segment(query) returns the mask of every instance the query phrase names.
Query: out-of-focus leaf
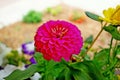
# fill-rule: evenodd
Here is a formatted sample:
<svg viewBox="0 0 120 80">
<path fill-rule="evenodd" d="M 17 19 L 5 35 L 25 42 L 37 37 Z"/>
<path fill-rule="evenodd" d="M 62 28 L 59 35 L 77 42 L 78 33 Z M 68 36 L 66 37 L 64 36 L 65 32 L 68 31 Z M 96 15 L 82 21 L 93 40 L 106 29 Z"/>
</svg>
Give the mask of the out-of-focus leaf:
<svg viewBox="0 0 120 80">
<path fill-rule="evenodd" d="M 39 65 L 43 65 L 45 62 L 46 61 L 43 57 L 41 53 L 37 52 L 34 54 L 34 57 L 36 61 Z"/>
<path fill-rule="evenodd" d="M 102 22 L 102 20 L 98 18 L 101 17 L 93 13 L 86 11 L 85 14 L 90 18 L 96 21 Z"/>
<path fill-rule="evenodd" d="M 114 39 L 119 40 L 120 40 L 120 33 L 117 29 L 116 26 L 112 25 L 110 25 L 105 27 L 104 26 L 104 30 L 110 33 Z"/>
<path fill-rule="evenodd" d="M 13 72 L 13 73 L 6 77 L 5 76 L 5 80 L 24 80 L 30 77 L 36 72 L 38 71 L 39 67 L 36 65 L 30 65 L 27 69 L 22 71 L 23 70 L 18 70 L 18 69 Z"/>
<path fill-rule="evenodd" d="M 89 38 L 88 36 L 84 42 L 84 44 L 79 55 L 83 57 L 88 60 L 89 58 L 88 54 L 87 56 L 86 54 L 86 50 L 87 52 L 88 47 L 93 41 L 93 35 L 90 35 Z"/>
<path fill-rule="evenodd" d="M 6 64 L 11 64 L 16 66 L 20 66 L 22 63 L 26 63 L 27 62 L 24 57 L 23 55 L 19 54 L 17 50 L 13 50 L 7 54 L 5 58 L 6 58 L 7 62 L 6 60 Z"/>
<path fill-rule="evenodd" d="M 58 80 L 75 80 L 71 78 L 72 76 L 69 68 L 67 67 L 66 67 L 60 72 L 59 76 L 55 79 Z"/>
<path fill-rule="evenodd" d="M 109 50 L 110 49 L 104 49 L 102 50 L 97 53 L 96 54 L 94 58 L 94 61 L 99 68 L 100 69 L 105 65 L 108 63 Z"/>
<path fill-rule="evenodd" d="M 63 70 L 65 68 L 64 64 L 61 63 L 60 65 L 60 62 L 56 62 L 52 60 L 50 61 L 49 61 L 45 64 L 44 68 L 44 72 L 42 73 L 43 75 L 41 79 L 42 80 L 55 80 L 55 78 L 57 78 Z"/>
<path fill-rule="evenodd" d="M 85 43 L 89 43 L 89 44 L 93 42 L 93 35 L 90 35 L 87 39 L 86 37 Z"/>
<path fill-rule="evenodd" d="M 87 49 L 83 47 L 81 50 L 80 54 L 79 55 L 83 57 L 87 54 L 86 53 Z"/>
<path fill-rule="evenodd" d="M 62 7 L 60 6 L 58 6 L 54 8 L 49 7 L 48 9 L 47 7 L 47 12 L 53 15 L 54 16 L 58 15 L 62 10 Z"/>
<path fill-rule="evenodd" d="M 51 74 L 47 74 L 43 76 L 42 77 L 40 80 L 55 80 L 53 75 Z"/>
<path fill-rule="evenodd" d="M 120 55 L 120 44 L 118 45 L 116 51 L 117 49 L 117 54 Z"/>
<path fill-rule="evenodd" d="M 76 74 L 73 74 L 74 75 L 74 78 L 76 76 L 76 78 L 78 78 L 78 76 L 77 76 L 79 74 L 79 80 L 82 80 L 83 79 L 83 80 L 103 80 L 104 78 L 97 66 L 94 64 L 94 62 L 91 61 L 78 62 L 71 64 L 71 67 L 73 67 L 73 69 L 77 70 L 77 71 L 81 71 Z M 85 76 L 87 76 L 85 77 Z M 86 77 L 88 77 L 86 78 Z M 73 72 L 72 72 L 73 73 Z M 81 77 L 81 78 L 80 77 Z M 84 77 L 85 77 L 85 78 Z"/>
</svg>

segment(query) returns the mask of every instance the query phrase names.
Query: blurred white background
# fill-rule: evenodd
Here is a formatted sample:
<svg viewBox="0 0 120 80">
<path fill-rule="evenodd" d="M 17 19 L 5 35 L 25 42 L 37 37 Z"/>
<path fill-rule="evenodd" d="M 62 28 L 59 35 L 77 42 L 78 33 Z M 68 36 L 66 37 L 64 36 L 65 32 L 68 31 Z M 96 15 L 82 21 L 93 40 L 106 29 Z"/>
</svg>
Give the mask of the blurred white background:
<svg viewBox="0 0 120 80">
<path fill-rule="evenodd" d="M 6 25 L 8 25 L 17 21 L 21 20 L 23 15 L 30 10 L 37 10 L 41 11 L 50 6 L 55 6 L 61 3 L 62 3 L 75 7 L 80 8 L 84 10 L 90 11 L 100 15 L 102 15 L 102 10 L 103 10 L 109 7 L 114 7 L 119 4 L 120 4 L 120 0 L 0 0 L 0 28 Z"/>
</svg>

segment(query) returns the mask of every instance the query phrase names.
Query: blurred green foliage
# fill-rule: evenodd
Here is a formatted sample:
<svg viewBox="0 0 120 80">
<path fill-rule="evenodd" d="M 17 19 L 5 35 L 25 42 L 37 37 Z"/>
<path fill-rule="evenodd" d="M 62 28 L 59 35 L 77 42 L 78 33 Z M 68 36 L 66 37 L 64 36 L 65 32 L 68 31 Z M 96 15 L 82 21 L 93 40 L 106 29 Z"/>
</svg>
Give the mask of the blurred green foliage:
<svg viewBox="0 0 120 80">
<path fill-rule="evenodd" d="M 47 13 L 48 13 L 54 16 L 58 15 L 62 10 L 62 7 L 60 6 L 58 6 L 54 8 L 49 7 L 48 9 L 47 7 Z"/>
<path fill-rule="evenodd" d="M 29 11 L 23 18 L 23 22 L 30 23 L 38 23 L 42 21 L 42 14 L 43 13 L 39 12 L 32 10 L 33 11 Z"/>
<path fill-rule="evenodd" d="M 7 54 L 5 58 L 7 61 L 6 63 L 9 64 L 17 66 L 21 66 L 23 64 L 21 63 L 26 63 L 27 61 L 23 55 L 19 53 L 17 52 L 19 51 L 13 50 L 11 52 Z"/>
</svg>

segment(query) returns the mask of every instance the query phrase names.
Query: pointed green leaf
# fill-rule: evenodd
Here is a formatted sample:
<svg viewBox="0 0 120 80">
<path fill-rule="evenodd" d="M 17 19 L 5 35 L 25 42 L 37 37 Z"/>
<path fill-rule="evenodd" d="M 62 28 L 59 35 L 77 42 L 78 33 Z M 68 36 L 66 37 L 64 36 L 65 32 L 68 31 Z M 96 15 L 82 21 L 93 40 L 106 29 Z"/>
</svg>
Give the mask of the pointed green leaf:
<svg viewBox="0 0 120 80">
<path fill-rule="evenodd" d="M 38 71 L 38 66 L 36 65 L 32 65 L 30 66 L 25 70 L 21 71 L 23 70 L 18 70 L 18 69 L 11 73 L 9 76 L 5 77 L 5 80 L 24 80 L 30 77 L 36 72 Z"/>
<path fill-rule="evenodd" d="M 95 14 L 87 11 L 84 13 L 90 18 L 97 21 L 102 22 L 102 20 L 98 18 L 101 17 Z"/>
<path fill-rule="evenodd" d="M 114 25 L 110 25 L 105 27 L 104 26 L 104 30 L 110 33 L 114 39 L 119 40 L 120 40 L 120 33 Z"/>
</svg>

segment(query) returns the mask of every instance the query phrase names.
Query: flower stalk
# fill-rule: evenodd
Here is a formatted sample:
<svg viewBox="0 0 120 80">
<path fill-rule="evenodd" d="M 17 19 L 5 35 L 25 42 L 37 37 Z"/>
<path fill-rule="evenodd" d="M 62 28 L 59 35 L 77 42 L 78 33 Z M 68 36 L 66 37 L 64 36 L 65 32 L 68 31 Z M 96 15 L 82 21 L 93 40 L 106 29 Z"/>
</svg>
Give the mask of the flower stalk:
<svg viewBox="0 0 120 80">
<path fill-rule="evenodd" d="M 110 64 L 113 54 L 112 53 L 112 48 L 113 38 L 112 36 L 110 43 L 109 53 L 108 60 Z"/>
<path fill-rule="evenodd" d="M 89 47 L 86 52 L 86 54 L 87 54 L 94 44 L 102 32 L 103 32 L 103 28 L 108 24 L 106 22 L 103 26 L 101 23 L 101 29 L 97 35 L 94 40 Z"/>
</svg>

